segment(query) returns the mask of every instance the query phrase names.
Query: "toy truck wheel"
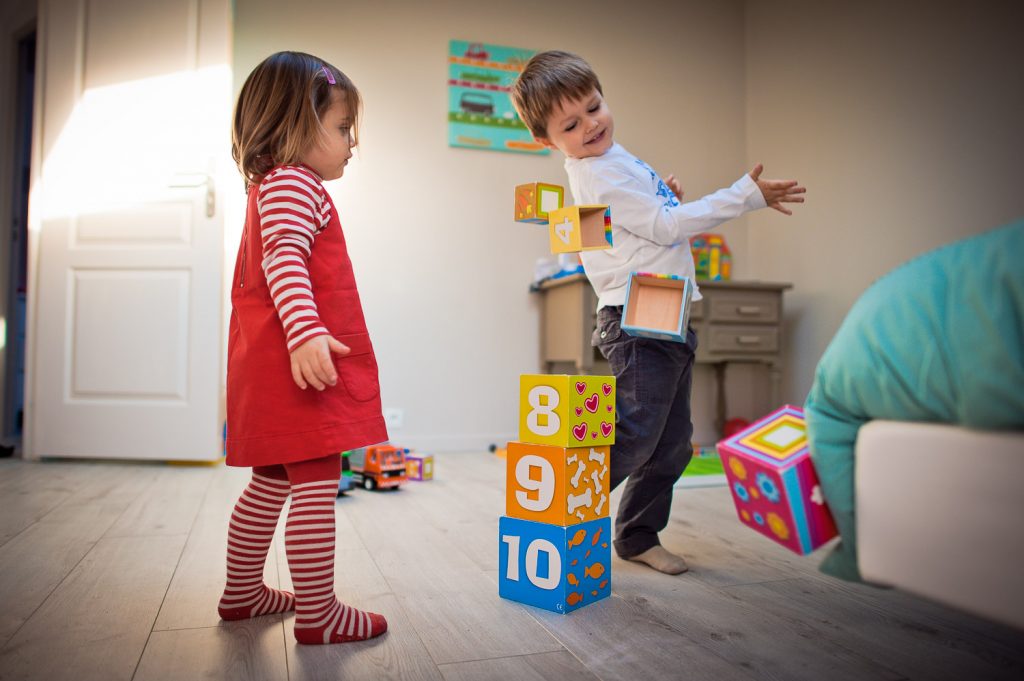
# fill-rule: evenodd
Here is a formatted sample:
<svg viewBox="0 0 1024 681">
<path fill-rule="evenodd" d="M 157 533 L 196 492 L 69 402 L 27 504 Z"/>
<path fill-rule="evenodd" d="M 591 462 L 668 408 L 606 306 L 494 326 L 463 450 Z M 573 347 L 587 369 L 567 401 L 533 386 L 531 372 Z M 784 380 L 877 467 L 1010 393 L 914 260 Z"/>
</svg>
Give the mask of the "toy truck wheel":
<svg viewBox="0 0 1024 681">
<path fill-rule="evenodd" d="M 363 485 L 365 489 L 371 491 L 376 488 L 376 483 L 374 479 L 370 477 L 365 477 L 363 481 Z"/>
</svg>

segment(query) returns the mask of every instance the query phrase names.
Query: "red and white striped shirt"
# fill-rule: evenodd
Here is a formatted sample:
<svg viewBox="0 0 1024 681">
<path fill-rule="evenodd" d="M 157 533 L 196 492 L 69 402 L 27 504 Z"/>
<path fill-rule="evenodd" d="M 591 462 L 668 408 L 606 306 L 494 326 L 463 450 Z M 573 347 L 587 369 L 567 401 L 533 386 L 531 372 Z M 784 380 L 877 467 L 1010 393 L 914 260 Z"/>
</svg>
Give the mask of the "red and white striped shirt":
<svg viewBox="0 0 1024 681">
<path fill-rule="evenodd" d="M 294 166 L 282 166 L 271 171 L 260 184 L 257 202 L 259 212 L 262 244 L 262 266 L 270 293 L 284 328 L 289 353 L 313 337 L 330 334 L 320 320 L 314 300 L 307 262 L 310 257 L 315 236 L 327 226 L 331 216 L 331 204 L 326 197 L 326 192 L 318 176 L 306 168 Z"/>
</svg>

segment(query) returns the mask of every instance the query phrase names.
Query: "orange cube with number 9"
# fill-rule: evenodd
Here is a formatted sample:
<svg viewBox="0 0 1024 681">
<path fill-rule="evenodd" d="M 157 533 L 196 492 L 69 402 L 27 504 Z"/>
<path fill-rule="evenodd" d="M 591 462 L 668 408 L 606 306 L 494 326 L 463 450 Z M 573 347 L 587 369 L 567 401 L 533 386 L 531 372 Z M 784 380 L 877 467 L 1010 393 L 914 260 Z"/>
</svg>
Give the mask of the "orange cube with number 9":
<svg viewBox="0 0 1024 681">
<path fill-rule="evenodd" d="M 615 431 L 615 378 L 610 376 L 543 375 L 520 375 L 520 388 L 519 440 L 524 443 L 540 444 L 566 448 L 595 447 L 613 444 Z"/>
<path fill-rule="evenodd" d="M 608 516 L 610 446 L 568 448 L 517 442 L 510 442 L 508 447 L 506 485 L 506 515 L 510 517 L 563 526 L 587 522 Z"/>
</svg>

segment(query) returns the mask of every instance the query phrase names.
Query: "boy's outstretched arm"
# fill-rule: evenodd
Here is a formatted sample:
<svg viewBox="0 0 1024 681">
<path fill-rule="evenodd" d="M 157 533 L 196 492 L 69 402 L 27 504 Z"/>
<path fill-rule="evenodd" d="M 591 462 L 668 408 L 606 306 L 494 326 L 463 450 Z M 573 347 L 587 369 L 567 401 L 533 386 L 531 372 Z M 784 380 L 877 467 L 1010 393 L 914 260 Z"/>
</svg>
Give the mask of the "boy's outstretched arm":
<svg viewBox="0 0 1024 681">
<path fill-rule="evenodd" d="M 759 179 L 764 165 L 759 163 L 750 171 L 749 175 L 759 188 L 767 206 L 787 215 L 792 215 L 792 211 L 781 204 L 786 203 L 803 203 L 805 198 L 801 195 L 806 194 L 806 188 L 798 185 L 797 180 L 785 180 Z"/>
</svg>

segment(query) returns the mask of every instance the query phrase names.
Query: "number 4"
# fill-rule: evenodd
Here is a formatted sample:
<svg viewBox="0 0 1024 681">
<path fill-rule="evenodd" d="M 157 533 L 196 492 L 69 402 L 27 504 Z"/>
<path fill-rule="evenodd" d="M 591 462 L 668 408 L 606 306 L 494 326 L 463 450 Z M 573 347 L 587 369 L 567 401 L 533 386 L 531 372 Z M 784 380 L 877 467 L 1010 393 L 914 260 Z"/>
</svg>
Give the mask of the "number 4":
<svg viewBox="0 0 1024 681">
<path fill-rule="evenodd" d="M 566 245 L 570 244 L 571 237 L 574 227 L 573 222 L 566 217 L 563 222 L 555 225 L 554 228 L 556 236 Z"/>
</svg>

